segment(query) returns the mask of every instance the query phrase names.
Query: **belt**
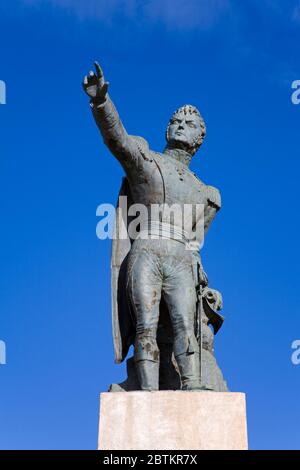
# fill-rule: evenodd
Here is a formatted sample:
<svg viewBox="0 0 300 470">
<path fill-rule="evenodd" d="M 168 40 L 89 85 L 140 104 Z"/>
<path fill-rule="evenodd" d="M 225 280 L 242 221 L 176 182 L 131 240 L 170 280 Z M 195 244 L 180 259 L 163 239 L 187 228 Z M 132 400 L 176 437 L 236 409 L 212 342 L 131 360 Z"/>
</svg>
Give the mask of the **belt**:
<svg viewBox="0 0 300 470">
<path fill-rule="evenodd" d="M 199 242 L 193 240 L 189 240 L 188 233 L 180 227 L 171 224 L 166 222 L 154 221 L 146 221 L 141 223 L 141 227 L 149 226 L 146 228 L 142 228 L 142 229 L 137 236 L 136 239 L 170 239 L 175 240 L 186 245 L 186 248 L 192 250 L 199 250 Z"/>
</svg>

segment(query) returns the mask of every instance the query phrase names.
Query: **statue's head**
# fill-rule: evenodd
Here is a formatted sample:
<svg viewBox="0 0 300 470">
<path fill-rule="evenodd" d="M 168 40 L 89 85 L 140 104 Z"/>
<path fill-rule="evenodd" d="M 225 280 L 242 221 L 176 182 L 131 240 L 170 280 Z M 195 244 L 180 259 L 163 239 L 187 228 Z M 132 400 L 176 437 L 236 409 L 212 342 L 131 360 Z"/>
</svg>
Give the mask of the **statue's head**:
<svg viewBox="0 0 300 470">
<path fill-rule="evenodd" d="M 197 108 L 191 105 L 184 105 L 175 111 L 170 120 L 166 132 L 167 147 L 184 149 L 192 155 L 196 152 L 203 142 L 206 132 L 206 128 L 205 123 L 200 113 Z"/>
</svg>

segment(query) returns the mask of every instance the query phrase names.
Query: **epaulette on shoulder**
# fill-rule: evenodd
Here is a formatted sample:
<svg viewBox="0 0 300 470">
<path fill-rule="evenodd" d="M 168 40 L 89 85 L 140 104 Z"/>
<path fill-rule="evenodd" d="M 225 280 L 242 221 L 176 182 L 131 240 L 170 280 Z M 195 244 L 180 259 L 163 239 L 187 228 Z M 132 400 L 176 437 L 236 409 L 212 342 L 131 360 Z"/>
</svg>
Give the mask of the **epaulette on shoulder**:
<svg viewBox="0 0 300 470">
<path fill-rule="evenodd" d="M 221 208 L 221 197 L 220 193 L 218 189 L 212 186 L 206 186 L 207 198 L 208 202 L 212 205 L 219 209 Z"/>
</svg>

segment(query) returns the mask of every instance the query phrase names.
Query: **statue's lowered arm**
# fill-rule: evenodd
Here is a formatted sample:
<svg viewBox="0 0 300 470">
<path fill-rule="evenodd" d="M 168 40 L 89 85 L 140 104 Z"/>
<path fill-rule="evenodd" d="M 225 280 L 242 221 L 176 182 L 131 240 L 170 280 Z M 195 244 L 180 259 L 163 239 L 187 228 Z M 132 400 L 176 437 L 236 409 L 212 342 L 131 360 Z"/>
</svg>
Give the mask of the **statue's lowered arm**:
<svg viewBox="0 0 300 470">
<path fill-rule="evenodd" d="M 96 74 L 92 72 L 84 78 L 83 84 L 83 88 L 90 98 L 90 104 L 94 118 L 103 138 L 104 142 L 113 154 L 125 168 L 127 168 L 137 163 L 140 153 L 139 149 L 134 139 L 126 131 L 122 123 L 118 113 L 114 105 L 107 92 L 109 83 L 105 81 L 103 73 L 99 64 L 95 61 Z"/>
<path fill-rule="evenodd" d="M 207 196 L 207 203 L 205 207 L 204 214 L 204 233 L 206 234 L 208 229 L 220 208 L 221 208 L 221 197 L 219 191 L 215 188 L 211 186 L 207 186 L 206 188 Z"/>
</svg>

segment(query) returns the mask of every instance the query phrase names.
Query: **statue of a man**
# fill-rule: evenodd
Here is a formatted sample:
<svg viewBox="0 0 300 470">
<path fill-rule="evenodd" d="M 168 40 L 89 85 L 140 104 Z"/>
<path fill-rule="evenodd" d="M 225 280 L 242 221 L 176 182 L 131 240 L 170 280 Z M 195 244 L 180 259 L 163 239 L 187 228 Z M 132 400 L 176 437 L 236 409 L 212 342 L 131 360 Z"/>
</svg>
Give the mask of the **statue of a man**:
<svg viewBox="0 0 300 470">
<path fill-rule="evenodd" d="M 134 204 L 139 203 L 147 207 L 152 218 L 148 222 L 146 238 L 139 236 L 132 240 L 122 258 L 127 263 L 112 263 L 113 268 L 118 264 L 118 277 L 113 294 L 118 302 L 118 318 L 113 320 L 116 362 L 121 362 L 126 356 L 130 345 L 134 343 L 134 365 L 140 390 L 161 390 L 160 367 L 168 368 L 173 362 L 180 378 L 181 390 L 226 389 L 221 372 L 218 372 L 218 386 L 207 386 L 201 378 L 201 367 L 208 363 L 202 354 L 205 349 L 213 355 L 212 334 L 208 324 L 212 324 L 216 332 L 222 322 L 222 317 L 216 313 L 221 307 L 221 294 L 207 287 L 207 278 L 203 270 L 198 249 L 194 250 L 188 249 L 189 235 L 182 224 L 173 221 L 172 229 L 168 231 L 172 222 L 164 216 L 163 210 L 156 216 L 149 211 L 153 204 L 181 206 L 202 204 L 204 208 L 204 229 L 205 233 L 221 205 L 220 192 L 214 187 L 205 185 L 189 169 L 190 161 L 202 143 L 206 132 L 205 122 L 195 106 L 186 105 L 178 109 L 171 118 L 166 131 L 167 144 L 163 153 L 152 152 L 144 138 L 128 135 L 108 94 L 108 84 L 98 63 L 95 63 L 96 73 L 92 72 L 84 78 L 83 87 L 90 99 L 90 105 L 97 125 L 107 146 L 123 167 L 126 175 L 122 190 Z M 196 226 L 203 214 L 192 213 L 192 227 Z M 168 315 L 170 328 L 164 326 L 164 312 Z M 215 362 L 211 362 L 207 370 L 219 370 Z M 203 309 L 202 299 L 206 297 L 206 310 Z M 202 240 L 198 239 L 198 248 Z M 165 388 L 172 387 L 166 383 Z M 199 290 L 202 296 L 199 301 Z"/>
</svg>

